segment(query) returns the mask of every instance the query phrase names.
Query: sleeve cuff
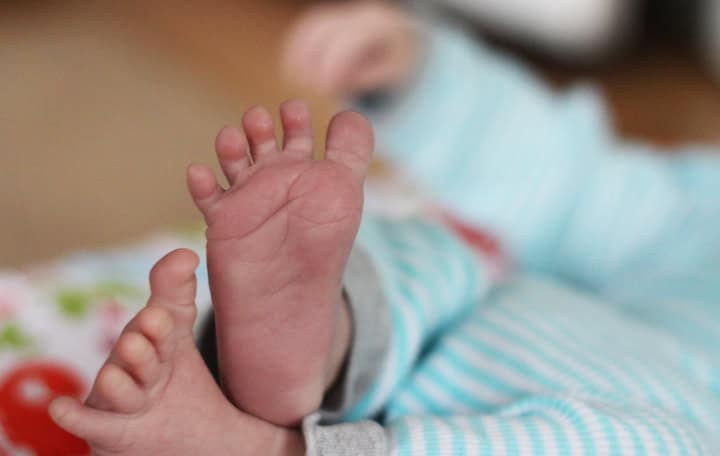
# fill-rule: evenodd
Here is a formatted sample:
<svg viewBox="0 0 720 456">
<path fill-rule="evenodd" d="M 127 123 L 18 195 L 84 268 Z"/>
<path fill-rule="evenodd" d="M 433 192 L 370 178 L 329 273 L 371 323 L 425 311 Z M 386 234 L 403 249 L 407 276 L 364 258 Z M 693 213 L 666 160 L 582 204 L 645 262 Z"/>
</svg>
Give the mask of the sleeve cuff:
<svg viewBox="0 0 720 456">
<path fill-rule="evenodd" d="M 365 421 L 327 426 L 318 425 L 322 417 L 318 413 L 304 419 L 302 429 L 306 444 L 306 456 L 386 456 L 388 452 L 387 437 L 384 429 L 378 423 L 371 421 Z"/>
</svg>

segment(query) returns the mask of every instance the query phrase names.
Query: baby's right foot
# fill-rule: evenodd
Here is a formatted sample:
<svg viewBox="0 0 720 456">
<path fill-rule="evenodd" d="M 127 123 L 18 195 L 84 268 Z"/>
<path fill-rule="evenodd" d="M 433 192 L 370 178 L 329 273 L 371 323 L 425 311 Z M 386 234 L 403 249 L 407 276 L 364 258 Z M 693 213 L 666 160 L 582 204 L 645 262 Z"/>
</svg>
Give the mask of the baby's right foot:
<svg viewBox="0 0 720 456">
<path fill-rule="evenodd" d="M 271 115 L 261 107 L 250 110 L 243 119 L 243 130 L 227 128 L 220 132 L 216 144 L 219 161 L 231 187 L 225 191 L 219 187 L 210 169 L 196 165 L 189 168 L 188 177 L 190 191 L 208 223 L 208 263 L 216 320 L 220 372 L 225 389 L 236 405 L 258 417 L 283 425 L 293 424 L 318 407 L 349 342 L 349 318 L 342 299 L 342 275 L 360 222 L 363 199 L 363 184 L 373 148 L 372 132 L 367 121 L 355 113 L 341 113 L 334 118 L 328 130 L 326 159 L 313 161 L 312 131 L 307 106 L 298 102 L 287 102 L 280 108 L 284 131 L 284 148 L 277 148 Z"/>
<path fill-rule="evenodd" d="M 89 441 L 95 456 L 125 456 L 148 455 L 158 456 L 268 454 L 299 454 L 302 444 L 299 435 L 258 420 L 242 413 L 225 398 L 213 380 L 194 344 L 192 329 L 195 313 L 195 281 L 194 272 L 198 258 L 190 251 L 180 250 L 169 254 L 155 266 L 150 279 L 152 294 L 147 306 L 126 327 L 107 361 L 99 373 L 89 397 L 83 405 L 70 398 L 58 398 L 50 405 L 50 412 L 56 422 L 67 431 Z"/>
</svg>

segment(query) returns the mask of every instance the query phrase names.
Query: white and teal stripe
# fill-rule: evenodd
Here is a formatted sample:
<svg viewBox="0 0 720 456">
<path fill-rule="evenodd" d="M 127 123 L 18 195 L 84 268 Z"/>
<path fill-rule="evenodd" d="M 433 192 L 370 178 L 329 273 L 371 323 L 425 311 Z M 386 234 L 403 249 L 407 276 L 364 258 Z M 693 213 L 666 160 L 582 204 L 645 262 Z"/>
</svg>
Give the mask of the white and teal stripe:
<svg viewBox="0 0 720 456">
<path fill-rule="evenodd" d="M 520 455 L 715 455 L 720 451 L 720 392 L 713 388 L 718 377 L 717 357 L 705 356 L 720 347 L 720 331 L 704 348 L 661 325 L 646 322 L 594 292 L 590 294 L 542 276 L 519 275 L 491 289 L 479 261 L 444 227 L 413 219 L 389 221 L 366 216 L 359 237 L 383 279 L 383 287 L 392 312 L 393 330 L 384 369 L 373 387 L 348 415 L 349 420 L 366 418 L 383 411 L 385 430 L 392 455 Z M 701 295 L 691 280 L 684 285 L 696 302 L 704 303 L 711 297 L 720 295 L 720 279 L 714 291 L 703 273 Z M 705 320 L 717 319 L 720 306 L 694 305 L 694 313 L 707 312 Z M 659 313 L 666 306 L 657 302 Z"/>
</svg>

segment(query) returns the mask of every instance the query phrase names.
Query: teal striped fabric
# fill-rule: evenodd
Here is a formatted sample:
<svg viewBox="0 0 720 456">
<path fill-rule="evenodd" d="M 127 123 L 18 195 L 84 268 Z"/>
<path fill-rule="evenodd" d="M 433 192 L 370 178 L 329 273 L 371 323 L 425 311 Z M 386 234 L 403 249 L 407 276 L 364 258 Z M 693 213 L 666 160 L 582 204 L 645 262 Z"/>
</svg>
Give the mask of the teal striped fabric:
<svg viewBox="0 0 720 456">
<path fill-rule="evenodd" d="M 390 221 L 366 216 L 359 237 L 383 278 L 393 320 L 392 340 L 382 375 L 347 417 L 352 421 L 382 414 L 393 455 L 720 455 L 720 157 L 699 149 L 671 158 L 651 154 L 649 146 L 620 144 L 612 135 L 603 108 L 593 92 L 582 89 L 563 95 L 546 90 L 518 65 L 457 32 L 439 27 L 429 29 L 427 64 L 415 83 L 384 111 L 370 111 L 389 159 L 421 184 L 428 194 L 466 224 L 489 229 L 499 237 L 518 265 L 518 272 L 500 285 L 491 284 L 482 266 L 464 245 L 441 226 L 416 220 Z"/>
<path fill-rule="evenodd" d="M 716 455 L 720 449 L 720 391 L 717 387 L 720 376 L 720 275 L 715 276 L 715 288 L 706 287 L 707 295 L 698 300 L 677 295 L 683 289 L 663 280 L 656 292 L 628 286 L 642 296 L 613 301 L 536 274 L 520 274 L 500 285 L 491 287 L 480 264 L 463 244 L 442 227 L 418 220 L 390 221 L 366 217 L 359 236 L 383 279 L 383 287 L 391 304 L 393 328 L 389 350 L 382 374 L 347 418 L 354 421 L 382 412 L 393 455 Z M 681 325 L 703 314 L 703 338 L 685 336 L 682 327 L 691 335 L 693 327 Z M 652 307 L 657 318 L 644 318 L 634 305 Z M 675 312 L 681 312 L 675 326 L 666 323 Z M 698 294 L 694 278 L 683 285 Z M 692 313 L 686 320 L 680 306 L 692 307 Z M 675 296 L 664 293 L 663 287 L 674 289 Z"/>
</svg>

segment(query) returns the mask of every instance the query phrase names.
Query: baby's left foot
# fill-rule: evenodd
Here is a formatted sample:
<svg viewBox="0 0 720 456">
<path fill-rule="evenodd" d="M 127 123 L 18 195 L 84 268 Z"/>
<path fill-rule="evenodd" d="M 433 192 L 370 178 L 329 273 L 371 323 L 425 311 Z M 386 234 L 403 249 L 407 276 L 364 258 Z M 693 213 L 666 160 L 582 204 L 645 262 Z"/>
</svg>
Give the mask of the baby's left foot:
<svg viewBox="0 0 720 456">
<path fill-rule="evenodd" d="M 271 114 L 263 108 L 250 109 L 243 118 L 243 129 L 225 128 L 219 134 L 216 144 L 219 162 L 230 184 L 226 191 L 220 187 L 211 169 L 201 165 L 191 166 L 188 171 L 189 190 L 207 222 L 207 250 L 209 277 L 215 312 L 219 364 L 222 383 L 233 403 L 255 416 L 282 426 L 294 425 L 321 405 L 324 392 L 335 380 L 350 342 L 350 317 L 342 293 L 343 274 L 361 219 L 363 199 L 363 185 L 373 149 L 373 136 L 369 122 L 358 114 L 346 112 L 336 115 L 328 127 L 325 159 L 314 161 L 310 113 L 305 103 L 290 101 L 280 106 L 280 113 L 284 130 L 284 148 L 277 147 Z"/>
<path fill-rule="evenodd" d="M 291 446 L 303 445 L 297 436 L 244 414 L 231 405 L 217 387 L 194 345 L 192 328 L 195 317 L 195 278 L 193 272 L 197 265 L 197 257 L 191 251 L 179 250 L 171 253 L 157 263 L 150 276 L 152 294 L 148 304 L 125 328 L 109 358 L 99 373 L 88 399 L 83 405 L 70 398 L 58 398 L 50 405 L 50 414 L 62 428 L 88 441 L 96 455 L 171 455 L 175 456 L 207 454 L 281 454 Z"/>
</svg>

